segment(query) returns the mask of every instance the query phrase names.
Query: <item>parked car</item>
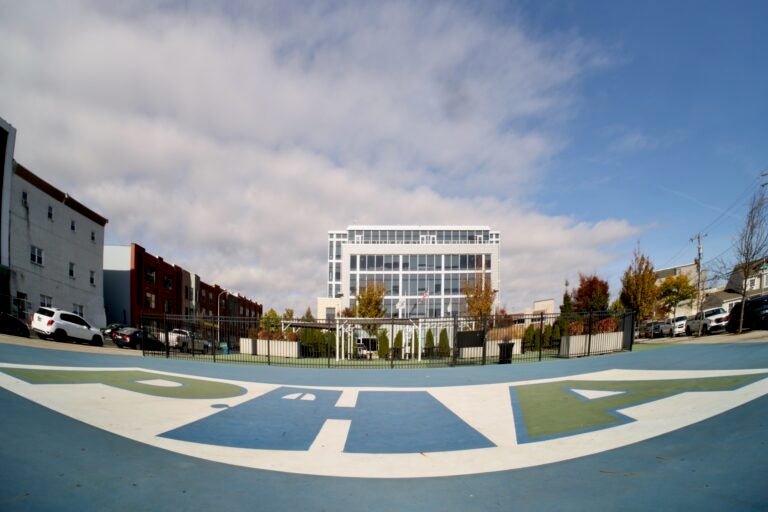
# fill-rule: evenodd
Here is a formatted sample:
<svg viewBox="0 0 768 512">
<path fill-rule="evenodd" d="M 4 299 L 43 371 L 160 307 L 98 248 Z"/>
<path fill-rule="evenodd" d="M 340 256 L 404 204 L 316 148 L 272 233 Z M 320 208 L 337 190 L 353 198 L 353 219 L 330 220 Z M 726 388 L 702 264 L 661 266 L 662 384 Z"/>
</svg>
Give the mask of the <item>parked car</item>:
<svg viewBox="0 0 768 512">
<path fill-rule="evenodd" d="M 29 328 L 24 321 L 16 317 L 6 313 L 0 313 L 0 332 L 6 334 L 28 338 L 30 336 L 30 332 Z"/>
<path fill-rule="evenodd" d="M 686 331 L 687 316 L 678 316 L 673 319 L 669 319 L 665 320 L 665 322 L 661 324 L 661 332 L 662 336 L 675 337 L 673 336 L 684 335 Z"/>
<path fill-rule="evenodd" d="M 768 295 L 750 298 L 745 303 L 743 325 L 743 329 L 764 329 L 768 328 Z M 729 314 L 729 319 L 726 325 L 726 331 L 733 333 L 738 331 L 741 313 L 741 302 L 734 305 Z"/>
<path fill-rule="evenodd" d="M 33 316 L 32 323 L 32 329 L 39 338 L 52 338 L 57 341 L 65 341 L 86 342 L 96 346 L 103 346 L 103 339 L 100 330 L 92 326 L 85 320 L 77 314 L 57 308 L 47 307 L 40 307 Z"/>
<path fill-rule="evenodd" d="M 707 309 L 699 312 L 692 318 L 688 319 L 685 330 L 687 335 L 697 334 L 704 335 L 714 331 L 724 330 L 729 318 L 728 314 L 723 307 Z"/>
<path fill-rule="evenodd" d="M 662 336 L 661 335 L 661 321 L 648 321 L 644 326 L 642 332 L 644 337 L 650 339 Z"/>
<path fill-rule="evenodd" d="M 168 345 L 172 348 L 183 348 L 190 344 L 189 343 L 192 337 L 191 333 L 187 330 L 181 329 L 176 328 L 171 330 L 168 334 Z M 163 336 L 161 333 L 161 337 Z"/>
<path fill-rule="evenodd" d="M 142 349 L 146 351 L 166 351 L 165 344 L 150 332 L 146 332 L 146 338 L 142 329 L 131 327 L 127 327 L 118 331 L 116 336 L 112 339 L 119 348 Z"/>
<path fill-rule="evenodd" d="M 119 330 L 128 326 L 120 323 L 113 323 L 102 329 L 102 333 L 104 337 L 114 338 Z"/>
</svg>

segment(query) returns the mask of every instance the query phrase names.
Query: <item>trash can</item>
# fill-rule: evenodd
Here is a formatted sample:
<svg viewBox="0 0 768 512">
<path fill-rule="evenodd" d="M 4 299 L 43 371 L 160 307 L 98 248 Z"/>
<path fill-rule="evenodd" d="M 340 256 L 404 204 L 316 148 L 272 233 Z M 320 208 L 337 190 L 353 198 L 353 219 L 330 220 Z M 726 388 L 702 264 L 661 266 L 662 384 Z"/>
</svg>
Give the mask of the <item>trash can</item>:
<svg viewBox="0 0 768 512">
<path fill-rule="evenodd" d="M 499 343 L 499 364 L 511 364 L 512 355 L 513 351 L 514 343 L 506 342 Z"/>
<path fill-rule="evenodd" d="M 223 355 L 228 355 L 229 353 L 228 343 L 222 343 L 220 344 L 220 348 L 221 350 Z"/>
</svg>

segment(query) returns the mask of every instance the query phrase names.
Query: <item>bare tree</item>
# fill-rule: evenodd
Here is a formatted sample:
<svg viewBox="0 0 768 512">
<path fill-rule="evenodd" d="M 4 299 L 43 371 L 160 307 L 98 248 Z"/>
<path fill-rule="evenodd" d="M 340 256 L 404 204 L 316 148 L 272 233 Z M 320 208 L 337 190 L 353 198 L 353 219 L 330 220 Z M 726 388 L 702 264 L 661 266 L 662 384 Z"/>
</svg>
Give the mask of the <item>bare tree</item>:
<svg viewBox="0 0 768 512">
<path fill-rule="evenodd" d="M 738 332 L 742 333 L 745 305 L 748 289 L 747 284 L 749 280 L 760 272 L 760 266 L 768 254 L 768 199 L 762 187 L 752 197 L 745 221 L 735 241 L 735 262 L 734 270 L 741 273 L 741 307 Z"/>
</svg>

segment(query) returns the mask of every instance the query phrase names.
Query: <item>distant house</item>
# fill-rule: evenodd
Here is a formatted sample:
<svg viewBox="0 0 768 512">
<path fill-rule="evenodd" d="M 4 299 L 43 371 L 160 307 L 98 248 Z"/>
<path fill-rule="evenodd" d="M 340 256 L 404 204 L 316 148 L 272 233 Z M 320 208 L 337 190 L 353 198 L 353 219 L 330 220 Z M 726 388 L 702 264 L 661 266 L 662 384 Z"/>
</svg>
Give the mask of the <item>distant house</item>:
<svg viewBox="0 0 768 512">
<path fill-rule="evenodd" d="M 696 263 L 694 262 L 689 264 L 666 268 L 656 271 L 656 279 L 655 283 L 657 287 L 668 277 L 680 275 L 684 275 L 688 277 L 690 283 L 696 286 L 698 282 L 698 272 Z M 696 314 L 697 302 L 694 300 L 680 303 L 677 308 L 677 314 L 681 316 L 690 316 Z M 706 272 L 702 272 L 702 283 L 706 282 Z"/>
<path fill-rule="evenodd" d="M 726 291 L 741 295 L 746 287 L 746 297 L 751 297 L 761 295 L 768 293 L 768 257 L 749 263 L 751 269 L 749 278 L 745 280 L 744 275 L 744 265 L 735 265 L 731 272 L 728 281 L 725 286 Z"/>
</svg>

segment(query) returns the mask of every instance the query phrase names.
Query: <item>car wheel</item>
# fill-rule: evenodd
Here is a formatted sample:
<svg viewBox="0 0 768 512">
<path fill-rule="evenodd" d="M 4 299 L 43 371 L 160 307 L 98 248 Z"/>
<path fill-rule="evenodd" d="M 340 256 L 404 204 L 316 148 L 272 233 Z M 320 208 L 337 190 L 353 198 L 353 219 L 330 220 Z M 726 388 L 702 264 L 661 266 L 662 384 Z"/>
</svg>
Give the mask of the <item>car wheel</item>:
<svg viewBox="0 0 768 512">
<path fill-rule="evenodd" d="M 61 330 L 57 330 L 54 334 L 54 340 L 58 342 L 66 342 L 67 340 L 67 335 L 65 331 Z"/>
<path fill-rule="evenodd" d="M 703 325 L 701 328 L 701 335 L 704 336 L 708 334 L 708 329 L 706 325 Z"/>
<path fill-rule="evenodd" d="M 91 341 L 91 345 L 96 346 L 103 346 L 103 340 L 100 336 L 94 335 Z"/>
<path fill-rule="evenodd" d="M 690 327 L 686 326 L 685 331 L 686 336 L 691 336 L 692 333 L 691 332 Z"/>
</svg>

